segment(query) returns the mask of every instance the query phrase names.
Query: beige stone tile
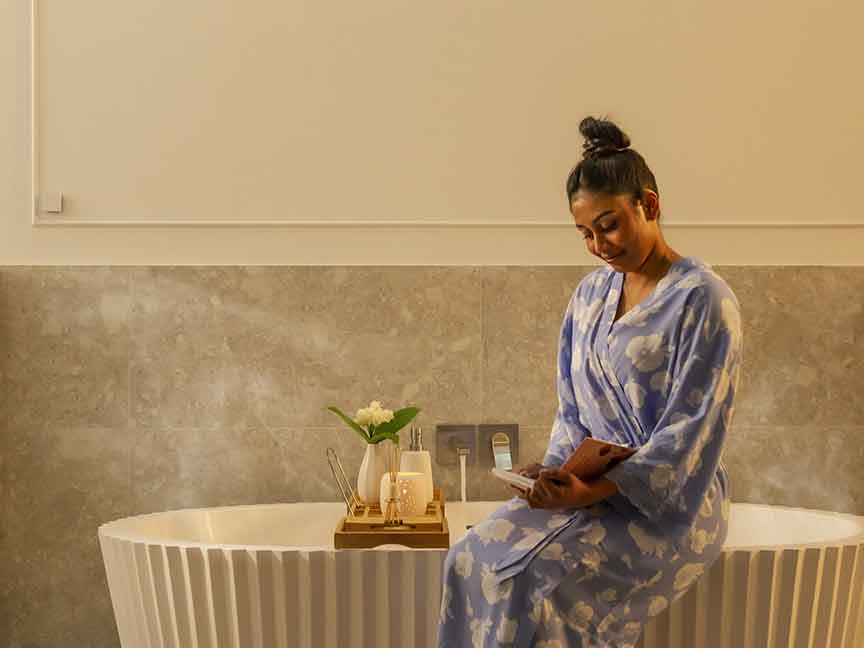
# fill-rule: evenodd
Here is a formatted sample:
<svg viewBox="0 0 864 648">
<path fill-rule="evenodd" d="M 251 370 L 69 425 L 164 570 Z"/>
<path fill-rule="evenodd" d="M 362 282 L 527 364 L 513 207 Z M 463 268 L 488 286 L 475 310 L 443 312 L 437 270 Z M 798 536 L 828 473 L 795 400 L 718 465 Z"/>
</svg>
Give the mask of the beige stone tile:
<svg viewBox="0 0 864 648">
<path fill-rule="evenodd" d="M 223 268 L 157 267 L 132 269 L 131 278 L 132 305 L 130 323 L 131 337 L 131 416 L 138 425 L 149 428 L 170 427 L 215 428 L 225 420 L 226 384 L 224 315 L 220 304 L 231 270 Z"/>
<path fill-rule="evenodd" d="M 3 526 L 0 542 L 0 585 L 5 629 L 4 646 L 114 646 L 118 643 L 97 535 L 99 524 L 128 515 L 131 510 L 130 465 L 131 437 L 128 429 L 72 427 L 51 424 L 41 428 L 6 428 L 3 433 L 9 441 L 8 471 L 0 515 Z"/>
<path fill-rule="evenodd" d="M 356 489 L 356 481 L 366 444 L 354 431 L 344 425 L 340 427 L 314 427 L 281 429 L 273 431 L 273 435 L 279 446 L 281 457 L 281 465 L 292 501 L 343 501 L 342 495 L 337 485 L 326 456 L 327 447 L 332 447 L 336 453 L 351 487 Z"/>
<path fill-rule="evenodd" d="M 480 286 L 474 269 L 427 268 L 226 268 L 215 274 L 192 268 L 141 269 L 134 275 L 133 331 L 135 336 L 133 366 L 133 412 L 138 423 L 159 427 L 212 427 L 216 425 L 260 425 L 276 428 L 331 424 L 333 415 L 324 408 L 332 404 L 354 411 L 376 398 L 392 409 L 412 404 L 443 418 L 478 409 L 480 389 Z"/>
<path fill-rule="evenodd" d="M 265 286 L 273 280 L 268 275 L 243 269 L 242 287 L 225 298 L 227 330 L 226 342 L 233 374 L 229 399 L 230 421 L 260 420 L 270 427 L 327 426 L 333 424 L 333 415 L 324 408 L 332 404 L 352 413 L 375 399 L 394 410 L 411 404 L 423 409 L 419 422 L 425 417 L 448 418 L 478 411 L 480 396 L 480 286 L 476 269 L 399 267 L 395 268 L 330 267 L 326 268 L 295 268 L 280 272 L 279 293 L 271 296 Z"/>
<path fill-rule="evenodd" d="M 800 426 L 746 426 L 734 425 L 727 441 L 724 460 L 729 472 L 732 497 L 734 501 L 774 504 L 864 514 L 864 473 L 861 469 L 864 464 L 864 427 L 841 427 L 816 425 Z"/>
<path fill-rule="evenodd" d="M 572 294 L 579 282 L 593 268 L 579 267 L 546 267 L 534 268 L 512 267 L 483 267 L 483 365 L 484 387 L 482 417 L 484 422 L 519 423 L 525 425 L 533 425 L 550 421 L 557 407 L 556 372 L 558 340 L 562 318 Z"/>
<path fill-rule="evenodd" d="M 859 396 L 864 355 L 864 268 L 801 267 L 742 268 L 718 268 L 739 298 L 744 329 L 744 367 L 736 409 L 736 422 L 746 425 L 798 426 L 812 424 L 831 426 L 864 425 L 864 401 Z"/>
<path fill-rule="evenodd" d="M 11 646 L 118 645 L 95 532 L 100 523 L 126 515 L 181 507 L 285 501 L 339 501 L 323 450 L 335 446 L 351 479 L 355 480 L 364 448 L 361 440 L 324 407 L 335 403 L 350 413 L 376 398 L 390 408 L 417 404 L 435 480 L 452 502 L 459 498 L 459 469 L 436 464 L 434 426 L 439 423 L 519 422 L 521 464 L 543 458 L 557 402 L 554 379 L 558 330 L 563 311 L 579 280 L 594 267 L 334 267 L 3 268 L 0 272 L 0 379 L 0 419 L 0 636 L 10 637 Z M 734 499 L 864 513 L 864 402 L 858 393 L 864 381 L 864 268 L 744 268 L 717 266 L 741 301 L 746 357 L 726 457 Z M 476 464 L 468 472 L 468 500 L 501 500 L 511 493 Z"/>
<path fill-rule="evenodd" d="M 0 357 L 0 378 L 4 387 L 0 392 L 0 408 L 8 423 L 19 425 L 38 425 L 49 421 L 64 425 L 125 426 L 129 413 L 128 385 L 129 313 L 128 272 L 121 268 L 98 268 L 13 267 L 3 269 L 0 284 L 0 331 L 4 350 Z"/>
<path fill-rule="evenodd" d="M 279 445 L 269 432 L 261 428 L 234 429 L 220 427 L 213 429 L 138 429 L 135 435 L 132 492 L 134 514 L 176 509 L 292 501 L 291 490 L 282 466 Z"/>
</svg>

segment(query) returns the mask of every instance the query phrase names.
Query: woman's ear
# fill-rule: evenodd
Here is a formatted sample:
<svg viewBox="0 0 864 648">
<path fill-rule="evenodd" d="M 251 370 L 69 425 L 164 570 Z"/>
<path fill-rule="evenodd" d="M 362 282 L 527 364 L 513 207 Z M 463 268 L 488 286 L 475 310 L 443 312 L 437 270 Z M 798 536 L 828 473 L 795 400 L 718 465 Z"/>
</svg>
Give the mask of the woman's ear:
<svg viewBox="0 0 864 648">
<path fill-rule="evenodd" d="M 642 205 L 646 221 L 651 222 L 649 221 L 659 220 L 661 213 L 659 195 L 650 189 L 643 189 L 640 201 Z"/>
</svg>

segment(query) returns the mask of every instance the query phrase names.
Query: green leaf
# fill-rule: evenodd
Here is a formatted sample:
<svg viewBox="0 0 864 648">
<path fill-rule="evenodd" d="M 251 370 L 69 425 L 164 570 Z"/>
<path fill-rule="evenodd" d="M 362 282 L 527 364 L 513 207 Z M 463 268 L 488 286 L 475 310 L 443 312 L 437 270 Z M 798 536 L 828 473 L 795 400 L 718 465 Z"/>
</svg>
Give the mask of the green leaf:
<svg viewBox="0 0 864 648">
<path fill-rule="evenodd" d="M 389 434 L 394 434 L 406 425 L 412 421 L 421 410 L 415 407 L 408 407 L 394 412 L 394 417 L 388 422 L 382 423 L 375 428 L 375 432 L 385 432 Z"/>
<path fill-rule="evenodd" d="M 333 412 L 339 416 L 361 436 L 366 443 L 370 442 L 370 437 L 362 427 L 352 419 L 347 416 L 334 406 L 331 406 L 326 409 Z"/>
<path fill-rule="evenodd" d="M 394 441 L 395 444 L 398 445 L 399 441 L 398 435 L 393 433 L 378 432 L 372 436 L 369 442 L 374 444 L 388 439 Z"/>
</svg>

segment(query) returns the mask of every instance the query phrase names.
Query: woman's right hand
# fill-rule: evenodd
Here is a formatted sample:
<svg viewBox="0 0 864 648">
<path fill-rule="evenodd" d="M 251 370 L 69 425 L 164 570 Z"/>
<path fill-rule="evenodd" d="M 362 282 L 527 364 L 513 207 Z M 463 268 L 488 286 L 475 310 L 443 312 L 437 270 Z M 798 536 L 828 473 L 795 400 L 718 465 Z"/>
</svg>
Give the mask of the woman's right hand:
<svg viewBox="0 0 864 648">
<path fill-rule="evenodd" d="M 536 462 L 517 469 L 514 472 L 532 479 L 538 479 L 540 471 L 546 467 L 539 463 Z"/>
</svg>

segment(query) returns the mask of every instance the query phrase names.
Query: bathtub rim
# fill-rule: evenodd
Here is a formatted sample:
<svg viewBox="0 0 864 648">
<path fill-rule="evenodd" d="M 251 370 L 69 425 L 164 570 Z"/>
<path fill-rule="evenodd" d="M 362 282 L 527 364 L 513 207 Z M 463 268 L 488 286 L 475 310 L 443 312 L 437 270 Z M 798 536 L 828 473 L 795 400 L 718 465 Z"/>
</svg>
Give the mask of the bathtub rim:
<svg viewBox="0 0 864 648">
<path fill-rule="evenodd" d="M 172 509 L 120 518 L 98 525 L 98 538 L 169 547 L 209 549 L 283 552 L 288 551 L 305 551 L 309 552 L 324 551 L 446 551 L 440 548 L 417 549 L 394 544 L 365 549 L 337 549 L 331 545 L 243 544 L 206 542 L 185 540 L 166 540 L 121 529 L 117 531 L 112 528 L 134 520 L 142 520 L 171 513 L 185 513 L 236 510 L 240 509 L 282 507 L 288 505 L 308 505 L 327 504 L 344 506 L 343 502 L 273 502 L 267 503 Z M 864 545 L 864 516 L 820 509 L 745 502 L 731 502 L 736 507 L 782 509 L 786 511 L 813 513 L 856 522 L 863 525 L 859 533 L 843 538 L 819 542 L 747 545 L 723 545 L 722 552 L 743 551 L 780 551 L 794 549 L 825 548 Z M 465 502 L 469 504 L 503 504 L 510 500 Z"/>
</svg>

